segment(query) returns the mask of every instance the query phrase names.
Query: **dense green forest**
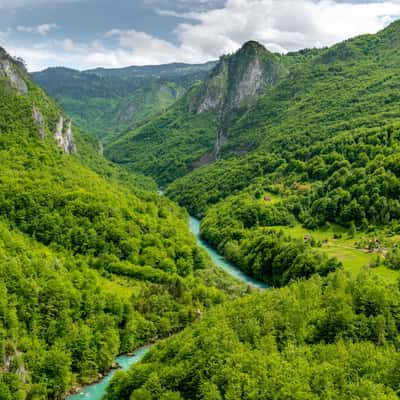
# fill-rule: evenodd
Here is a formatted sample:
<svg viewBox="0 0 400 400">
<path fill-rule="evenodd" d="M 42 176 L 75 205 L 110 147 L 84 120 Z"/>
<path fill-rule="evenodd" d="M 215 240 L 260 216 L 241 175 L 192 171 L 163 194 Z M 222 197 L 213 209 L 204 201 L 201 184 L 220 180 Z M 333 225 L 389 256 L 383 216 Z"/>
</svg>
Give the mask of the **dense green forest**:
<svg viewBox="0 0 400 400">
<path fill-rule="evenodd" d="M 196 399 L 396 399 L 399 395 L 399 357 L 400 123 L 399 106 L 400 80 L 400 22 L 396 22 L 377 34 L 362 36 L 325 49 L 311 49 L 285 55 L 272 54 L 256 42 L 248 42 L 235 54 L 222 56 L 206 80 L 196 83 L 168 109 L 108 143 L 104 154 L 117 165 L 103 159 L 97 141 L 75 126 L 55 103 L 31 82 L 22 64 L 0 51 L 0 289 L 0 329 L 2 348 L 1 399 L 60 399 L 75 383 L 86 383 L 110 368 L 115 355 L 169 336 L 127 373 L 117 373 L 108 390 L 107 400 Z M 216 270 L 188 232 L 186 211 L 202 219 L 200 235 L 226 258 L 248 274 L 274 287 L 267 291 L 254 293 Z M 96 70 L 94 80 L 107 78 L 112 92 L 115 79 L 128 79 L 129 71 Z M 97 102 L 96 86 L 87 81 L 88 97 Z M 158 196 L 153 178 L 165 191 L 166 196 Z M 90 118 L 81 115 L 81 126 L 90 128 Z"/>
<path fill-rule="evenodd" d="M 97 143 L 78 129 L 60 121 L 67 121 L 61 110 L 29 78 L 22 63 L 11 58 L 1 48 L 0 55 L 0 291 L 0 369 L 0 398 L 5 400 L 42 399 L 60 399 L 74 384 L 89 382 L 110 369 L 116 354 L 132 351 L 141 345 L 175 333 L 197 318 L 203 310 L 241 292 L 243 288 L 216 270 L 188 232 L 187 214 L 166 198 L 157 195 L 151 179 L 131 174 L 112 165 L 98 154 Z"/>
<path fill-rule="evenodd" d="M 130 130 L 166 109 L 182 96 L 189 87 L 195 82 L 206 78 L 215 63 L 211 62 L 203 65 L 173 64 L 155 66 L 133 67 L 117 69 L 105 69 L 101 68 L 84 71 L 78 71 L 66 68 L 52 68 L 32 74 L 32 78 L 51 96 L 55 99 L 80 127 L 106 142 L 115 137 L 119 134 Z"/>
<path fill-rule="evenodd" d="M 399 171 L 400 125 L 398 110 L 399 72 L 398 68 L 400 24 L 396 22 L 378 34 L 362 36 L 323 50 L 307 50 L 287 55 L 280 60 L 290 72 L 234 120 L 228 130 L 227 142 L 221 148 L 219 161 L 196 169 L 168 186 L 166 192 L 169 197 L 188 209 L 191 214 L 203 218 L 202 235 L 229 258 L 248 271 L 260 270 L 255 260 L 266 256 L 259 244 L 249 245 L 249 238 L 263 234 L 271 227 L 278 227 L 282 236 L 275 230 L 266 241 L 278 236 L 277 242 L 291 239 L 304 247 L 304 241 L 321 255 L 338 256 L 340 261 L 345 261 L 352 250 L 358 264 L 384 265 L 396 269 L 393 262 L 384 259 L 388 253 L 395 254 L 400 230 L 400 175 Z M 377 255 L 366 260 L 365 252 Z"/>
<path fill-rule="evenodd" d="M 262 46 L 255 42 L 248 42 L 235 54 L 222 57 L 212 71 L 209 78 L 192 86 L 183 97 L 164 113 L 128 133 L 121 135 L 106 146 L 105 153 L 109 159 L 133 171 L 152 176 L 159 184 L 163 186 L 188 173 L 195 167 L 214 161 L 218 158 L 220 150 L 227 140 L 228 130 L 236 116 L 252 105 L 257 98 L 277 84 L 288 73 L 279 56 L 269 52 Z"/>
<path fill-rule="evenodd" d="M 398 399 L 399 387 L 399 306 L 400 292 L 397 284 L 390 284 L 366 271 L 353 279 L 340 271 L 324 279 L 317 277 L 285 287 L 245 297 L 214 309 L 202 320 L 175 337 L 160 344 L 127 373 L 117 373 L 108 390 L 107 400 L 132 400 L 147 399 L 179 400 L 296 399 L 338 399 Z"/>
<path fill-rule="evenodd" d="M 217 250 L 247 273 L 276 287 L 264 293 L 254 294 L 216 307 L 182 333 L 160 344 L 128 372 L 117 374 L 108 390 L 107 400 L 130 399 L 397 399 L 399 395 L 398 376 L 399 295 L 400 181 L 399 59 L 400 23 L 396 22 L 377 34 L 362 36 L 325 49 L 306 50 L 275 57 L 253 44 L 249 46 L 265 56 L 273 67 L 264 70 L 271 84 L 261 86 L 243 103 L 231 108 L 230 83 L 240 81 L 240 73 L 229 76 L 239 56 L 241 71 L 254 68 L 254 59 L 243 49 L 234 55 L 224 56 L 205 83 L 196 86 L 164 115 L 113 143 L 106 154 L 116 162 L 154 176 L 158 183 L 167 186 L 165 194 L 202 219 L 201 234 Z M 204 132 L 203 139 L 214 137 L 201 157 L 199 145 L 185 140 L 198 133 L 199 117 L 214 122 L 211 131 Z M 185 152 L 181 155 L 179 147 L 165 146 L 161 155 L 150 167 L 143 155 L 152 157 L 152 143 L 184 143 Z M 167 159 L 174 160 L 167 175 L 159 175 L 158 169 Z M 130 146 L 140 146 L 142 153 L 131 155 Z"/>
</svg>

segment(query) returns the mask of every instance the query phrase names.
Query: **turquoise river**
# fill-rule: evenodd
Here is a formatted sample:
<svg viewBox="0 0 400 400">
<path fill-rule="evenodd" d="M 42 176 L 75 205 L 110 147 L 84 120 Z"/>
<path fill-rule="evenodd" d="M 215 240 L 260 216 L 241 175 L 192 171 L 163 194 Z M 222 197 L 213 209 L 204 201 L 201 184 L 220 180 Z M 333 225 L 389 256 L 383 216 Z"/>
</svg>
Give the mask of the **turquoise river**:
<svg viewBox="0 0 400 400">
<path fill-rule="evenodd" d="M 209 255 L 215 264 L 231 275 L 251 286 L 260 289 L 264 289 L 268 288 L 267 284 L 256 280 L 246 275 L 239 269 L 230 263 L 205 242 L 200 236 L 200 222 L 197 218 L 190 217 L 190 229 L 195 236 L 198 243 Z M 106 377 L 97 383 L 85 387 L 76 394 L 68 396 L 66 400 L 100 400 L 105 395 L 108 384 L 117 370 L 112 370 Z M 121 356 L 116 359 L 122 370 L 127 370 L 131 365 L 140 361 L 146 353 L 150 350 L 151 346 L 145 346 L 135 351 L 134 356 Z"/>
</svg>

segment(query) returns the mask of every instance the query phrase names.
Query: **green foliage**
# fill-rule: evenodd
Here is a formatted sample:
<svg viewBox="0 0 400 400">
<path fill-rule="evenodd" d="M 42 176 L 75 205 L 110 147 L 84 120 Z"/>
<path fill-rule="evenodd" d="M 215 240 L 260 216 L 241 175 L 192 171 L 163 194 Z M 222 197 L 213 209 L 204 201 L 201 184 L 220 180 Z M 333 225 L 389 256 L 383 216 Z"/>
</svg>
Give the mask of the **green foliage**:
<svg viewBox="0 0 400 400">
<path fill-rule="evenodd" d="M 384 264 L 389 268 L 395 270 L 400 270 L 400 251 L 398 247 L 395 247 L 390 251 L 385 259 L 385 260 Z"/>
<path fill-rule="evenodd" d="M 96 135 L 100 139 L 107 141 L 121 133 L 132 129 L 141 123 L 165 110 L 184 94 L 187 88 L 198 80 L 204 79 L 215 63 L 207 63 L 203 65 L 172 64 L 163 66 L 133 67 L 118 69 L 99 69 L 80 72 L 65 68 L 50 68 L 44 71 L 31 74 L 34 80 L 51 96 L 57 100 L 63 108 L 81 128 Z"/>
<path fill-rule="evenodd" d="M 353 243 L 347 243 L 347 250 L 329 248 L 308 238 L 306 246 L 302 236 L 290 241 L 288 229 L 280 236 L 274 231 L 271 235 L 269 226 L 297 224 L 309 230 L 322 230 L 333 224 L 348 238 L 356 237 L 357 233 L 381 232 L 381 236 L 391 236 L 399 232 L 400 206 L 400 175 L 399 171 L 400 125 L 397 109 L 399 86 L 398 53 L 394 45 L 399 35 L 399 22 L 376 35 L 360 37 L 327 49 L 306 51 L 290 54 L 281 58 L 290 72 L 288 78 L 283 78 L 253 105 L 232 120 L 227 141 L 219 153 L 225 159 L 198 169 L 170 184 L 166 190 L 167 195 L 193 214 L 203 218 L 202 236 L 228 258 L 249 273 L 274 285 L 284 284 L 294 277 L 311 275 L 316 272 L 325 273 L 337 267 L 335 262 L 324 257 L 325 253 L 340 257 L 348 268 L 354 268 L 346 259 L 355 248 Z M 377 248 L 381 255 L 375 260 L 370 259 L 370 267 L 378 267 L 389 248 L 384 266 L 398 270 L 397 250 L 391 250 L 392 242 L 387 245 L 379 244 Z M 274 193 L 280 198 L 279 204 L 262 205 L 259 201 L 265 193 Z M 272 250 L 293 255 L 276 259 Z M 261 223 L 259 212 L 260 207 L 267 216 Z M 364 256 L 360 258 L 360 264 L 369 262 Z M 246 197 L 254 199 L 244 204 L 242 200 Z M 279 222 L 282 211 L 287 218 Z M 300 267 L 294 267 L 301 258 Z M 321 252 L 315 247 L 324 246 Z"/>
<path fill-rule="evenodd" d="M 0 397 L 6 399 L 27 400 L 61 399 L 73 384 L 90 382 L 110 368 L 116 355 L 122 352 L 131 352 L 139 346 L 176 333 L 198 317 L 197 311 L 225 301 L 225 294 L 212 283 L 214 272 L 209 260 L 196 245 L 194 237 L 188 234 L 187 215 L 166 198 L 143 189 L 156 187 L 150 179 L 132 175 L 103 160 L 95 147 L 96 142 L 74 127 L 74 136 L 78 149 L 77 155 L 66 155 L 57 147 L 53 131 L 62 111 L 34 85 L 16 63 L 10 58 L 15 68 L 28 84 L 28 94 L 19 94 L 7 78 L 0 82 L 0 260 Z M 33 106 L 43 115 L 45 138 L 40 137 L 38 124 L 33 115 Z M 230 280 L 218 275 L 219 286 L 229 286 Z M 209 274 L 207 282 L 201 277 Z"/>
<path fill-rule="evenodd" d="M 164 185 L 178 177 L 184 175 L 190 171 L 192 167 L 191 162 L 205 153 L 213 144 L 215 140 L 215 117 L 209 113 L 201 114 L 185 114 L 184 110 L 185 104 L 181 99 L 175 106 L 160 116 L 153 119 L 145 125 L 122 137 L 113 142 L 111 147 L 106 148 L 106 154 L 108 158 L 132 171 L 138 171 L 155 178 L 159 184 Z"/>
<path fill-rule="evenodd" d="M 115 162 L 136 171 L 152 176 L 159 184 L 163 186 L 186 174 L 196 167 L 218 160 L 220 148 L 224 143 L 229 130 L 239 116 L 265 91 L 275 86 L 287 73 L 280 56 L 272 54 L 257 42 L 248 42 L 234 55 L 222 56 L 206 81 L 194 85 L 184 96 L 162 115 L 139 127 L 132 132 L 122 135 L 107 146 L 106 155 Z"/>
<path fill-rule="evenodd" d="M 294 222 L 294 218 L 281 203 L 271 204 L 254 198 L 247 194 L 230 197 L 230 198 L 209 210 L 202 222 L 201 229 L 202 236 L 228 259 L 237 265 L 251 276 L 275 286 L 282 286 L 295 279 L 302 278 L 307 278 L 317 273 L 324 276 L 340 267 L 340 263 L 312 249 L 311 244 L 303 241 L 290 239 L 281 232 L 269 229 L 268 227 L 289 225 Z"/>
<path fill-rule="evenodd" d="M 336 273 L 325 279 L 315 277 L 308 281 L 293 284 L 286 288 L 248 296 L 213 310 L 204 320 L 187 329 L 177 336 L 157 346 L 147 355 L 142 363 L 134 366 L 129 372 L 116 375 L 108 389 L 107 400 L 158 399 L 158 393 L 174 393 L 175 398 L 188 399 L 341 399 L 397 399 L 399 354 L 398 342 L 399 326 L 398 310 L 400 294 L 398 286 L 390 284 L 367 273 L 363 273 L 356 279 L 351 279 L 343 273 Z"/>
<path fill-rule="evenodd" d="M 261 176 L 272 173 L 280 167 L 285 161 L 275 156 L 255 154 L 244 158 L 239 161 L 235 159 L 226 160 L 222 160 L 210 166 L 205 166 L 196 170 L 182 178 L 177 180 L 167 187 L 166 194 L 170 198 L 179 202 L 181 206 L 186 207 L 190 214 L 200 218 L 204 216 L 208 208 L 217 203 L 231 194 L 235 194 L 247 187 L 254 177 Z"/>
</svg>

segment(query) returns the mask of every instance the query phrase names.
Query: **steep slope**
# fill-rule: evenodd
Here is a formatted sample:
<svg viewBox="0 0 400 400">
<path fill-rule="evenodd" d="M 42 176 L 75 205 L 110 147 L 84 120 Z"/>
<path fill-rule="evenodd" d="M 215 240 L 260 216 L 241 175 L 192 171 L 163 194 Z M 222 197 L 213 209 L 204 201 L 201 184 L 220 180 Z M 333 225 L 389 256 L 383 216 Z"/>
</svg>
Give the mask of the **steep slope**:
<svg viewBox="0 0 400 400">
<path fill-rule="evenodd" d="M 254 42 L 247 42 L 236 54 L 222 57 L 206 81 L 191 88 L 186 95 L 165 113 L 130 133 L 123 135 L 106 147 L 106 155 L 113 161 L 133 170 L 142 172 L 153 177 L 163 185 L 185 174 L 195 167 L 213 162 L 218 159 L 221 147 L 225 145 L 230 135 L 230 129 L 236 118 L 260 96 L 275 86 L 288 73 L 281 61 L 281 57 L 268 52 L 265 48 Z"/>
<path fill-rule="evenodd" d="M 99 69 L 83 71 L 82 72 L 65 68 L 50 68 L 44 71 L 31 74 L 34 80 L 51 96 L 56 99 L 69 115 L 73 117 L 77 124 L 103 141 L 106 141 L 122 132 L 132 129 L 140 123 L 164 110 L 184 94 L 187 88 L 197 81 L 205 79 L 215 63 L 208 63 L 202 65 L 172 64 L 156 66 L 133 67 L 118 69 Z"/>
<path fill-rule="evenodd" d="M 341 400 L 366 399 L 395 400 L 399 398 L 398 364 L 400 356 L 397 341 L 399 322 L 398 310 L 400 293 L 397 285 L 388 283 L 369 274 L 362 274 L 356 279 L 352 279 L 340 272 L 324 280 L 318 278 L 243 298 L 212 311 L 208 316 L 179 335 L 159 345 L 127 373 L 118 373 L 109 386 L 107 400 L 171 399 L 182 400 L 202 399 L 206 400 L 239 399 L 250 400 L 261 399 L 265 400 L 284 399 Z"/>
<path fill-rule="evenodd" d="M 0 48 L 0 346 L 0 398 L 5 400 L 44 399 L 60 399 L 74 384 L 91 381 L 109 369 L 117 353 L 132 351 L 140 345 L 177 332 L 196 318 L 199 310 L 224 300 L 225 293 L 209 284 L 213 279 L 213 270 L 208 259 L 196 246 L 194 238 L 188 233 L 186 215 L 169 201 L 143 189 L 148 181 L 121 172 L 100 157 L 91 140 L 74 127 L 62 112 L 30 79 L 22 63 L 12 59 Z M 84 165 L 95 166 L 100 175 Z M 203 275 L 207 276 L 208 287 L 203 282 Z M 221 285 L 232 284 L 222 278 Z"/>
<path fill-rule="evenodd" d="M 203 219 L 201 227 L 202 236 L 228 258 L 247 272 L 276 286 L 300 276 L 310 278 L 316 267 L 329 269 L 335 263 L 322 257 L 331 254 L 346 259 L 349 272 L 336 271 L 323 278 L 314 276 L 307 281 L 293 282 L 287 287 L 249 296 L 219 307 L 176 337 L 158 346 L 127 373 L 118 373 L 109 388 L 106 400 L 143 399 L 394 399 L 399 399 L 398 370 L 399 355 L 397 343 L 399 295 L 398 274 L 384 267 L 399 271 L 400 259 L 398 244 L 400 229 L 400 177 L 399 162 L 400 140 L 399 99 L 400 21 L 377 34 L 360 37 L 326 49 L 305 51 L 284 56 L 282 62 L 290 72 L 230 123 L 228 141 L 220 148 L 220 161 L 197 169 L 168 186 L 166 193 Z M 357 257 L 363 265 L 355 267 Z"/>
<path fill-rule="evenodd" d="M 350 40 L 325 50 L 288 54 L 285 61 L 290 67 L 290 75 L 279 83 L 246 112 L 230 129 L 230 140 L 222 150 L 222 155 L 227 157 L 240 148 L 256 148 L 260 150 L 242 158 L 235 158 L 197 171 L 171 186 L 171 196 L 178 198 L 196 214 L 203 214 L 208 204 L 214 204 L 224 197 L 249 185 L 251 180 L 279 169 L 279 174 L 286 176 L 296 171 L 300 173 L 290 180 L 311 181 L 326 180 L 335 170 L 334 163 L 342 162 L 341 166 L 366 167 L 381 153 L 385 156 L 396 153 L 399 119 L 398 111 L 400 82 L 398 63 L 400 56 L 396 43 L 400 40 L 400 23 L 396 22 L 380 33 Z M 241 174 L 242 178 L 229 179 L 229 168 L 236 175 Z M 391 173 L 398 174 L 393 165 Z M 385 164 L 394 164 L 388 158 Z M 209 174 L 213 174 L 213 179 L 209 179 Z M 197 200 L 201 205 L 194 205 Z"/>
<path fill-rule="evenodd" d="M 284 238 L 290 237 L 317 249 L 322 253 L 337 257 L 350 269 L 383 265 L 398 270 L 397 240 L 400 229 L 400 175 L 399 170 L 400 132 L 400 116 L 398 111 L 400 100 L 400 54 L 398 45 L 400 38 L 400 23 L 396 22 L 378 34 L 359 37 L 323 50 L 290 54 L 284 58 L 290 70 L 289 76 L 279 82 L 236 120 L 229 131 L 229 140 L 221 150 L 221 156 L 227 159 L 206 167 L 200 168 L 171 184 L 166 193 L 194 214 L 204 218 L 202 225 L 202 235 L 226 256 L 247 271 L 272 283 L 276 271 L 280 271 L 281 258 L 276 259 L 271 249 L 277 249 Z M 239 157 L 231 157 L 239 149 L 247 149 L 249 154 Z M 304 265 L 292 252 L 292 263 Z"/>
</svg>

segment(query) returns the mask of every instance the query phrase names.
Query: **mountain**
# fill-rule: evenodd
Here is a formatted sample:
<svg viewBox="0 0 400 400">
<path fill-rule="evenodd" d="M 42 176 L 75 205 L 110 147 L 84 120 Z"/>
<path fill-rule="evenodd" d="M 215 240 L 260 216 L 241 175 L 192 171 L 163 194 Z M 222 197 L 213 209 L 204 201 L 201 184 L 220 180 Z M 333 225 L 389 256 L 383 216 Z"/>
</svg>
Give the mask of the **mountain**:
<svg viewBox="0 0 400 400">
<path fill-rule="evenodd" d="M 287 69 L 281 61 L 282 57 L 269 52 L 257 42 L 248 42 L 235 54 L 222 57 L 209 76 L 203 83 L 196 84 L 173 106 L 163 114 L 153 119 L 129 133 L 122 135 L 107 145 L 106 154 L 112 161 L 136 171 L 140 171 L 155 178 L 159 184 L 164 185 L 185 174 L 195 167 L 218 160 L 221 148 L 227 143 L 230 128 L 245 109 L 251 106 L 258 97 L 272 89 L 277 83 L 287 75 Z"/>
<path fill-rule="evenodd" d="M 201 310 L 224 301 L 227 292 L 236 293 L 234 282 L 216 273 L 210 261 L 198 247 L 188 230 L 186 213 L 164 197 L 157 196 L 154 183 L 148 178 L 131 174 L 112 165 L 99 154 L 98 143 L 75 126 L 57 104 L 32 82 L 22 62 L 12 58 L 0 47 L 0 355 L 0 398 L 5 400 L 46 399 L 61 399 L 73 386 L 94 381 L 110 369 L 117 354 L 131 352 L 141 345 L 175 333 L 197 318 Z"/>
<path fill-rule="evenodd" d="M 400 85 L 398 63 L 400 56 L 396 43 L 400 40 L 400 23 L 396 22 L 378 34 L 359 37 L 322 50 L 307 50 L 286 55 L 284 59 L 290 70 L 289 75 L 263 96 L 239 118 L 230 129 L 228 141 L 221 150 L 223 161 L 196 171 L 171 186 L 171 190 L 184 201 L 192 213 L 201 215 L 209 205 L 218 202 L 221 198 L 250 184 L 253 179 L 279 169 L 279 173 L 285 177 L 298 171 L 298 181 L 314 182 L 325 181 L 338 169 L 352 165 L 353 169 L 372 166 L 379 153 L 383 152 L 385 166 L 393 165 L 396 152 L 399 120 L 397 110 L 400 99 L 398 94 Z M 198 194 L 194 187 L 198 184 L 203 186 Z M 242 152 L 246 154 L 241 157 L 231 157 Z M 193 202 L 186 196 L 194 193 Z M 398 175 L 397 170 L 391 167 L 393 174 Z M 203 204 L 196 205 L 196 201 Z"/>
<path fill-rule="evenodd" d="M 327 255 L 341 261 L 346 268 L 359 269 L 366 265 L 380 266 L 381 274 L 392 274 L 386 267 L 397 270 L 396 239 L 400 231 L 400 178 L 398 166 L 400 145 L 399 94 L 400 85 L 399 60 L 400 22 L 395 22 L 376 35 L 364 35 L 338 44 L 329 48 L 305 50 L 281 56 L 272 54 L 255 42 L 246 43 L 236 54 L 222 57 L 207 80 L 192 87 L 187 94 L 165 113 L 113 142 L 106 149 L 106 155 L 118 164 L 154 177 L 160 185 L 167 185 L 166 194 L 194 215 L 202 218 L 201 235 L 225 256 L 248 273 L 275 286 L 283 285 L 295 277 L 312 275 L 320 265 L 334 268 L 330 260 L 318 259 Z M 316 251 L 300 257 L 309 241 Z M 289 248 L 291 256 L 283 261 L 276 256 Z"/>
<path fill-rule="evenodd" d="M 397 243 L 400 230 L 400 172 L 399 168 L 400 134 L 399 104 L 400 76 L 399 61 L 400 22 L 396 22 L 377 34 L 358 37 L 326 49 L 305 51 L 286 55 L 282 60 L 290 72 L 240 115 L 230 128 L 227 141 L 220 151 L 220 161 L 197 169 L 169 185 L 165 194 L 202 219 L 201 232 L 204 238 L 224 255 L 248 273 L 275 286 L 281 286 L 298 274 L 305 276 L 315 271 L 315 255 L 301 255 L 303 245 L 310 246 L 320 255 L 334 257 L 348 270 L 354 271 L 373 266 L 375 272 L 387 276 L 397 277 L 399 257 Z"/>
<path fill-rule="evenodd" d="M 106 141 L 122 132 L 132 129 L 137 125 L 167 108 L 185 93 L 187 88 L 197 81 L 205 79 L 215 63 L 211 62 L 198 65 L 180 64 L 171 64 L 156 66 L 130 67 L 118 69 L 105 69 L 101 68 L 84 71 L 78 71 L 66 68 L 50 68 L 40 72 L 33 73 L 32 78 L 38 84 L 51 96 L 56 99 L 77 124 L 100 139 Z"/>
<path fill-rule="evenodd" d="M 221 158 L 247 154 L 262 148 L 266 151 L 283 154 L 288 151 L 295 151 L 294 146 L 299 142 L 300 147 L 331 138 L 343 131 L 380 125 L 383 120 L 395 120 L 397 114 L 393 111 L 397 97 L 397 61 L 398 21 L 376 35 L 367 35 L 341 43 L 330 48 L 306 50 L 281 56 L 272 54 L 255 42 L 246 43 L 236 54 L 222 57 L 209 78 L 202 84 L 194 85 L 185 96 L 165 113 L 132 131 L 119 137 L 107 146 L 106 155 L 115 162 L 154 177 L 160 185 L 165 185 L 195 168 L 212 163 Z"/>
<path fill-rule="evenodd" d="M 238 110 L 231 106 L 233 98 L 218 79 L 192 88 L 185 104 L 176 105 L 160 118 L 158 126 L 148 124 L 109 148 L 109 156 L 131 168 L 153 174 L 160 183 L 168 184 L 165 193 L 201 219 L 202 238 L 247 273 L 274 286 L 271 290 L 246 296 L 213 309 L 200 321 L 154 349 L 141 363 L 115 377 L 108 388 L 106 400 L 151 399 L 372 399 L 393 400 L 399 398 L 398 369 L 400 235 L 400 66 L 400 24 L 399 20 L 377 34 L 358 37 L 325 49 L 304 50 L 278 57 L 280 76 L 264 88 L 256 73 L 251 86 L 262 88 L 249 104 Z M 227 121 L 217 157 L 206 158 L 203 166 L 193 164 L 195 151 L 208 152 L 189 139 L 196 126 L 193 121 L 204 103 L 212 116 L 218 132 L 222 121 Z M 145 163 L 153 154 L 146 142 L 153 144 L 164 133 L 165 154 L 151 161 L 160 164 L 164 156 L 176 167 L 166 176 Z M 184 153 L 167 148 L 173 136 Z M 231 80 L 239 87 L 240 73 Z M 135 145 L 141 152 L 131 155 Z M 196 104 L 198 108 L 188 109 L 187 104 Z M 208 137 L 205 131 L 198 141 Z"/>
</svg>

